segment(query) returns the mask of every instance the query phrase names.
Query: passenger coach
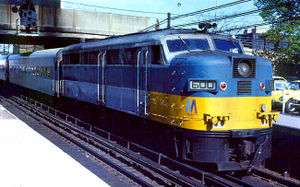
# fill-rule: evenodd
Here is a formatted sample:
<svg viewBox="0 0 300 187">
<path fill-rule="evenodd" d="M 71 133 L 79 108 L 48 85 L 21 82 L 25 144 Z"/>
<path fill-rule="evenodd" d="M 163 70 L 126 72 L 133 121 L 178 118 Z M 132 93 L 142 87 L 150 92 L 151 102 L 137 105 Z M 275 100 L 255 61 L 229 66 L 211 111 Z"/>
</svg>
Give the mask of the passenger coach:
<svg viewBox="0 0 300 187">
<path fill-rule="evenodd" d="M 45 50 L 21 55 L 23 54 L 10 55 L 8 59 L 9 63 L 9 67 L 7 71 L 9 74 L 9 82 L 15 85 L 20 86 L 36 91 L 53 96 L 57 93 L 58 86 L 56 81 L 58 77 L 57 65 L 59 60 L 59 53 L 61 49 L 48 49 L 50 50 Z"/>
</svg>

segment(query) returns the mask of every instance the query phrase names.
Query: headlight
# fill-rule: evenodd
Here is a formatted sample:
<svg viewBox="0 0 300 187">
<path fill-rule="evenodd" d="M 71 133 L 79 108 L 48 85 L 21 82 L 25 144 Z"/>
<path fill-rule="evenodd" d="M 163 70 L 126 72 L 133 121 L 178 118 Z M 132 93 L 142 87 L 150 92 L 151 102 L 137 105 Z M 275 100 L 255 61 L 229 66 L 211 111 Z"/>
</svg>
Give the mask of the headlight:
<svg viewBox="0 0 300 187">
<path fill-rule="evenodd" d="M 282 96 L 278 99 L 281 101 L 283 101 L 283 96 Z"/>
<path fill-rule="evenodd" d="M 216 88 L 216 83 L 215 81 L 199 80 L 190 80 L 189 83 L 189 90 L 193 90 L 195 91 L 199 90 L 208 91 L 215 90 Z"/>
<path fill-rule="evenodd" d="M 240 75 L 240 76 L 244 77 L 248 77 L 250 76 L 252 72 L 252 68 L 250 63 L 244 62 L 240 62 L 238 65 L 238 72 Z"/>
<path fill-rule="evenodd" d="M 262 104 L 261 107 L 261 111 L 264 112 L 268 109 L 267 108 L 266 104 Z"/>
</svg>

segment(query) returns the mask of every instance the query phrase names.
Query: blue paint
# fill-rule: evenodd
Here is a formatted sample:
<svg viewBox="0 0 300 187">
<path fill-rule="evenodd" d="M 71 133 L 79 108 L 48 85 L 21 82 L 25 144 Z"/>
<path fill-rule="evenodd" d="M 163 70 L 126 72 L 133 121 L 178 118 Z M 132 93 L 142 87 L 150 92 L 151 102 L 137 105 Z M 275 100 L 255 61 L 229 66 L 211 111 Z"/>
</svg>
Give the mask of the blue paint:
<svg viewBox="0 0 300 187">
<path fill-rule="evenodd" d="M 271 94 L 270 90 L 271 84 L 266 84 L 272 80 L 272 73 L 271 64 L 267 61 L 258 57 L 250 57 L 252 58 L 256 58 L 256 78 L 233 78 L 233 65 L 228 57 L 224 53 L 216 52 L 206 53 L 208 52 L 194 52 L 191 54 L 183 54 L 171 61 L 171 63 L 166 65 L 148 65 L 148 83 L 147 90 L 162 93 L 191 97 L 251 97 L 259 97 L 270 96 Z M 100 84 L 122 88 L 136 89 L 137 75 L 137 66 L 119 65 L 107 65 L 105 68 L 105 82 Z M 96 66 L 82 66 L 67 67 L 63 65 L 63 80 L 69 80 L 97 84 L 97 71 Z M 188 91 L 188 79 L 203 80 L 213 80 L 217 82 L 217 87 L 215 91 L 204 91 L 192 92 Z M 252 89 L 251 94 L 237 95 L 237 81 L 251 81 Z M 227 87 L 226 91 L 221 91 L 219 87 L 221 82 L 227 82 Z M 265 83 L 267 92 L 259 90 L 259 85 L 261 82 Z M 235 56 L 241 58 L 250 58 L 249 56 L 240 54 Z M 139 67 L 141 72 L 144 72 L 146 68 L 143 65 Z M 140 89 L 145 90 L 144 84 L 140 84 Z M 143 75 L 145 74 L 141 73 L 140 79 L 144 80 Z"/>
</svg>

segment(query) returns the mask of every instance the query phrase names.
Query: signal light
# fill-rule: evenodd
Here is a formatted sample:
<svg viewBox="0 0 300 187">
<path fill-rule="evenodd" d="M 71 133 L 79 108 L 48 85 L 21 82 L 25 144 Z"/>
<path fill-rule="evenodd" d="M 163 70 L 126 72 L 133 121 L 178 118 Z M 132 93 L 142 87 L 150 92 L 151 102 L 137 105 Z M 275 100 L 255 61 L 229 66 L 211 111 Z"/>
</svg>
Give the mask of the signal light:
<svg viewBox="0 0 300 187">
<path fill-rule="evenodd" d="M 18 11 L 18 9 L 16 5 L 12 7 L 12 11 L 13 13 L 17 13 Z"/>
<path fill-rule="evenodd" d="M 227 84 L 225 82 L 221 82 L 220 85 L 221 90 L 225 91 L 227 88 Z"/>
<path fill-rule="evenodd" d="M 264 83 L 260 83 L 260 89 L 263 90 L 265 89 L 265 87 Z"/>
</svg>

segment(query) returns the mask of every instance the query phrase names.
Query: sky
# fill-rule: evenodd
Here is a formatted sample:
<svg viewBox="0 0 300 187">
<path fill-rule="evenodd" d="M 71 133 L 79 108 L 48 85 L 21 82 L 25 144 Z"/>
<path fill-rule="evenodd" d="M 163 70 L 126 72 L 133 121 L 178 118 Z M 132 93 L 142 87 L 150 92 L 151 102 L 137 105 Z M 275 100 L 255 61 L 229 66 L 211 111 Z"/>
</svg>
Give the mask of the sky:
<svg viewBox="0 0 300 187">
<path fill-rule="evenodd" d="M 155 24 L 155 20 L 157 19 L 161 20 L 166 18 L 169 11 L 171 16 L 183 14 L 196 11 L 201 10 L 219 5 L 237 1 L 238 0 L 96 0 L 62 0 L 62 8 L 70 8 L 87 10 L 92 11 L 106 12 L 125 15 L 144 16 L 150 18 L 150 25 Z M 207 13 L 178 20 L 171 23 L 171 25 L 181 24 L 186 23 L 210 19 L 217 17 L 229 15 L 252 10 L 256 9 L 253 0 L 249 2 L 243 3 L 238 5 L 218 10 L 219 11 L 212 11 Z M 254 14 L 239 18 L 231 19 L 226 20 L 218 22 L 218 29 L 222 29 L 255 24 L 263 21 L 258 14 Z M 104 7 L 108 7 L 120 9 L 134 10 L 160 13 L 158 14 L 144 13 L 140 13 L 128 11 L 115 10 L 107 8 L 102 8 Z M 230 33 L 233 34 L 243 32 L 243 30 L 237 31 L 236 29 L 235 33 Z M 95 6 L 86 6 L 82 4 L 97 5 Z M 103 7 L 96 7 L 98 6 L 103 6 Z"/>
<path fill-rule="evenodd" d="M 236 0 L 61 0 L 61 8 L 69 8 L 80 9 L 90 11 L 96 11 L 103 12 L 126 15 L 140 16 L 149 17 L 149 25 L 154 25 L 157 19 L 162 20 L 167 18 L 167 13 L 170 12 L 172 16 L 188 13 L 205 9 L 228 3 L 238 1 Z M 239 13 L 256 9 L 253 0 L 252 1 L 244 3 L 234 6 L 209 12 L 204 14 L 185 18 L 186 19 L 179 19 L 171 22 L 171 26 L 174 25 L 183 24 L 191 22 L 198 22 L 209 19 L 215 18 L 215 16 L 219 17 Z M 221 30 L 235 27 L 239 27 L 249 25 L 260 23 L 263 21 L 258 14 L 254 14 L 238 18 L 232 19 L 228 19 L 218 22 L 218 27 L 217 29 Z M 141 13 L 129 11 L 124 11 L 106 8 L 102 7 L 107 7 L 119 9 L 133 10 L 158 13 L 159 14 L 147 13 Z M 236 30 L 223 34 L 231 34 L 233 35 L 243 33 L 244 29 Z M 267 26 L 257 28 L 259 32 L 263 32 L 267 30 Z M 167 25 L 163 25 L 159 28 L 165 28 Z M 0 46 L 0 51 L 3 51 L 1 44 Z M 197 28 L 196 24 L 193 28 Z M 87 4 L 91 6 L 82 5 Z"/>
</svg>

